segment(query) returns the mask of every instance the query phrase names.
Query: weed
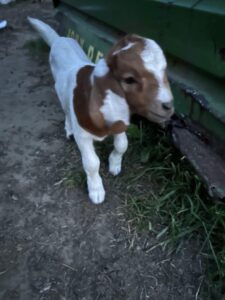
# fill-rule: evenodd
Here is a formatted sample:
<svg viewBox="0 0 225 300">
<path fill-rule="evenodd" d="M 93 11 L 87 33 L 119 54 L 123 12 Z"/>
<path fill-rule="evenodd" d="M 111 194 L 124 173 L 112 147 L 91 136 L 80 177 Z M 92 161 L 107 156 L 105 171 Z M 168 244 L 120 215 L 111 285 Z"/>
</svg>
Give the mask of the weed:
<svg viewBox="0 0 225 300">
<path fill-rule="evenodd" d="M 217 298 L 224 294 L 225 268 L 225 207 L 221 204 L 216 204 L 209 198 L 201 181 L 185 158 L 171 145 L 170 135 L 154 126 L 143 125 L 139 128 L 133 125 L 128 131 L 129 140 L 130 146 L 124 162 L 129 170 L 127 175 L 122 176 L 123 188 L 125 195 L 127 208 L 129 217 L 138 228 L 151 230 L 155 235 L 158 244 L 164 248 L 179 249 L 179 245 L 183 240 L 198 239 L 201 243 L 200 253 L 206 257 L 209 265 L 208 288 L 207 292 L 209 299 Z M 133 166 L 129 166 L 129 161 L 132 161 Z"/>
<path fill-rule="evenodd" d="M 75 171 L 71 170 L 69 171 L 64 174 L 65 179 L 64 181 L 67 186 L 71 188 L 75 187 L 79 187 L 84 186 L 86 179 L 86 177 L 84 171 Z"/>
<path fill-rule="evenodd" d="M 45 55 L 49 53 L 49 48 L 47 44 L 40 38 L 36 39 L 27 41 L 24 45 L 24 48 L 28 49 L 31 55 L 40 57 L 40 53 L 41 54 Z"/>
</svg>

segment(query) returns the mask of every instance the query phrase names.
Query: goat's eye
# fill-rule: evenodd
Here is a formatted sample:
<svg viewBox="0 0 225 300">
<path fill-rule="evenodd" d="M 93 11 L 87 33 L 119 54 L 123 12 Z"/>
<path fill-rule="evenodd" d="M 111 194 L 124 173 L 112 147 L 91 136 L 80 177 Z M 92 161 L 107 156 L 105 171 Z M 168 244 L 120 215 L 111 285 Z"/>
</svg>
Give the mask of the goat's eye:
<svg viewBox="0 0 225 300">
<path fill-rule="evenodd" d="M 125 83 L 130 85 L 131 84 L 137 83 L 136 79 L 135 78 L 130 76 L 131 77 L 124 78 L 123 80 Z"/>
</svg>

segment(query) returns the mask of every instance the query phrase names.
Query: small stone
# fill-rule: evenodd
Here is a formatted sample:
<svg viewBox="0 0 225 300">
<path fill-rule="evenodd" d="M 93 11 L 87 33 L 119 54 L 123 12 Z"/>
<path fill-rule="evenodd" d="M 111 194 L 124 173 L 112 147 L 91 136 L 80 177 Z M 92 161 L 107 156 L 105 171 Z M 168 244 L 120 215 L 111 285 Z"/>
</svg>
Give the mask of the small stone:
<svg viewBox="0 0 225 300">
<path fill-rule="evenodd" d="M 190 288 L 188 288 L 188 293 L 191 297 L 193 294 L 193 290 Z"/>
<path fill-rule="evenodd" d="M 11 197 L 13 201 L 18 201 L 20 199 L 15 195 L 13 194 Z"/>
<path fill-rule="evenodd" d="M 19 252 L 23 250 L 23 247 L 21 245 L 17 245 L 16 249 L 17 247 L 17 251 L 19 251 Z"/>
<path fill-rule="evenodd" d="M 47 284 L 44 288 L 40 290 L 40 293 L 44 293 L 51 289 L 51 283 Z"/>
</svg>

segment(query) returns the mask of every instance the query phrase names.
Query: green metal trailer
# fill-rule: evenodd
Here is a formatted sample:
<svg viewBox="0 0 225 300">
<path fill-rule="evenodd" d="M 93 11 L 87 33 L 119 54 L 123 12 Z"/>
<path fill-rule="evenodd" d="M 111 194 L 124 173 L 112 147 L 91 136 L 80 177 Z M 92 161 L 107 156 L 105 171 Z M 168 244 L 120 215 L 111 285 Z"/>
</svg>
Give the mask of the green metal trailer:
<svg viewBox="0 0 225 300">
<path fill-rule="evenodd" d="M 92 61 L 97 62 L 108 50 L 117 39 L 127 33 L 135 33 L 148 37 L 157 41 L 165 51 L 169 65 L 168 71 L 174 97 L 176 113 L 178 117 L 172 128 L 172 134 L 175 145 L 185 154 L 205 181 L 212 196 L 225 201 L 225 0 L 125 0 L 119 1 L 113 0 L 53 0 L 54 4 L 57 10 L 57 15 L 61 25 L 61 33 L 76 39 Z"/>
</svg>

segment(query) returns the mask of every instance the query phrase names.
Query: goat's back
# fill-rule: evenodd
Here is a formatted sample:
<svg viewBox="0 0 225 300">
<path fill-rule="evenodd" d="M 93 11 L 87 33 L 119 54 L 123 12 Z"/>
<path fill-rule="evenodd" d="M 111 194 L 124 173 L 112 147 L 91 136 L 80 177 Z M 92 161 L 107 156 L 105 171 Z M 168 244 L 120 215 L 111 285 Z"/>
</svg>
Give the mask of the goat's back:
<svg viewBox="0 0 225 300">
<path fill-rule="evenodd" d="M 63 37 L 58 37 L 54 42 L 52 45 L 50 53 L 50 57 L 49 57 L 51 68 L 55 81 L 57 81 L 57 78 L 60 73 L 66 73 L 73 69 L 74 75 L 75 77 L 77 73 L 83 66 L 92 64 L 78 43 L 78 42 L 71 38 Z"/>
</svg>

